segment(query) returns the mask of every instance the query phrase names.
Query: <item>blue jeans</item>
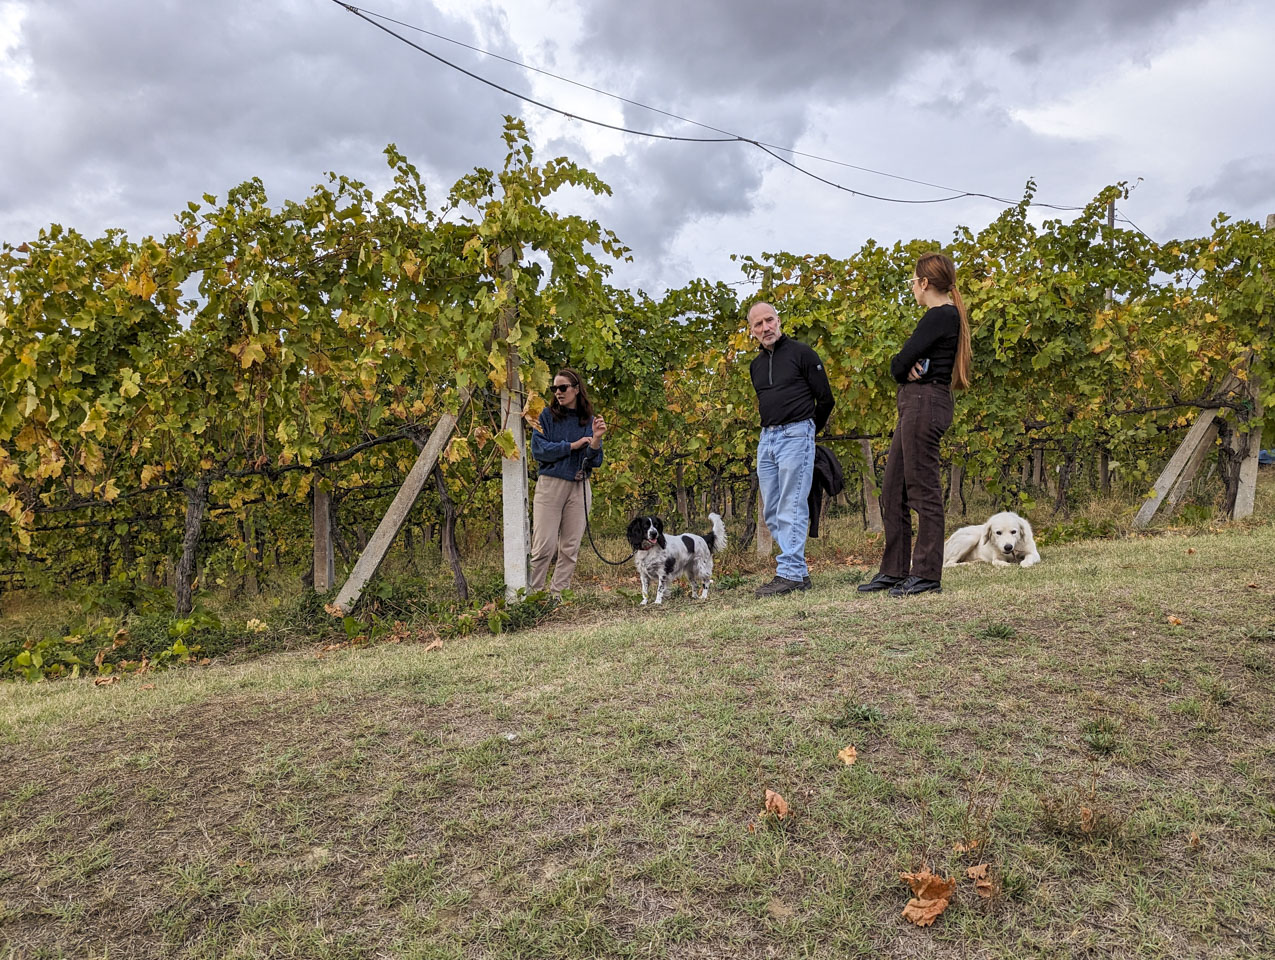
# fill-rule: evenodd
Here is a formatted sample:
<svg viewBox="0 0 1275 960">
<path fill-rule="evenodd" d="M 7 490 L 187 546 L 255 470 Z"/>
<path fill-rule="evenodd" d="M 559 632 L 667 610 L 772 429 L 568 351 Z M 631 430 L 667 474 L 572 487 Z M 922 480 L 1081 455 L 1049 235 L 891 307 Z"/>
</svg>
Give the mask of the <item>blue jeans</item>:
<svg viewBox="0 0 1275 960">
<path fill-rule="evenodd" d="M 757 469 L 764 510 L 764 520 L 780 550 L 777 566 L 777 576 L 800 582 L 808 573 L 804 552 L 809 522 L 808 497 L 813 476 L 815 427 L 813 420 L 808 420 L 762 428 L 757 457 Z"/>
</svg>

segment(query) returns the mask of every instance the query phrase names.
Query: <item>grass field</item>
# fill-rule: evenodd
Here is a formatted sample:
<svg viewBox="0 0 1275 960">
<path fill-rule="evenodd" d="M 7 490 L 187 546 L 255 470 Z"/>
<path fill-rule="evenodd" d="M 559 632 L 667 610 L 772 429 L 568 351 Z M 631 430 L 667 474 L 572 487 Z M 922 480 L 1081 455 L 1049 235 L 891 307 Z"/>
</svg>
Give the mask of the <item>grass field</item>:
<svg viewBox="0 0 1275 960">
<path fill-rule="evenodd" d="M 830 559 L 818 566 L 812 593 L 757 602 L 750 591 L 765 574 L 727 555 L 718 571 L 729 586 L 703 604 L 678 596 L 661 609 L 635 608 L 625 595 L 559 608 L 552 623 L 514 635 L 449 638 L 439 650 L 408 642 L 326 652 L 315 649 L 137 677 L 97 688 L 89 680 L 0 685 L 0 957 L 228 958 L 1272 957 L 1275 943 L 1275 525 L 1265 522 L 1196 532 L 1057 545 L 1030 571 L 969 567 L 949 572 L 943 594 L 899 600 L 854 591 L 867 565 Z M 899 916 L 911 893 L 898 876 L 925 866 L 959 881 L 946 913 L 923 929 Z M 965 869 L 987 862 L 992 896 L 980 897 Z M 763 813 L 767 789 L 787 800 L 787 817 Z"/>
</svg>

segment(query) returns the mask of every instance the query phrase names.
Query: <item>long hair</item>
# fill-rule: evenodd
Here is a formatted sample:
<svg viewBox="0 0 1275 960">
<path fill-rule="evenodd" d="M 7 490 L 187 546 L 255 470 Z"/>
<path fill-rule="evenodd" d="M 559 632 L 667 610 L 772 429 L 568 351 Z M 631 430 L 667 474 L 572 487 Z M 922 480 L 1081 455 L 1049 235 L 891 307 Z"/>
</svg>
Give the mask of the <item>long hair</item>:
<svg viewBox="0 0 1275 960">
<path fill-rule="evenodd" d="M 941 253 L 934 252 L 922 255 L 917 262 L 915 275 L 928 281 L 939 293 L 949 293 L 958 311 L 960 321 L 958 343 L 952 374 L 952 385 L 954 389 L 965 389 L 969 387 L 972 352 L 970 330 L 966 308 L 956 283 L 956 270 L 953 261 Z"/>
<path fill-rule="evenodd" d="M 579 422 L 582 426 L 591 422 L 594 416 L 594 411 L 584 382 L 580 375 L 573 369 L 568 367 L 562 367 L 554 377 L 565 377 L 578 389 L 575 410 L 571 411 L 561 405 L 556 392 L 550 406 L 552 412 L 555 418 L 563 419 L 573 412 L 579 417 Z"/>
</svg>

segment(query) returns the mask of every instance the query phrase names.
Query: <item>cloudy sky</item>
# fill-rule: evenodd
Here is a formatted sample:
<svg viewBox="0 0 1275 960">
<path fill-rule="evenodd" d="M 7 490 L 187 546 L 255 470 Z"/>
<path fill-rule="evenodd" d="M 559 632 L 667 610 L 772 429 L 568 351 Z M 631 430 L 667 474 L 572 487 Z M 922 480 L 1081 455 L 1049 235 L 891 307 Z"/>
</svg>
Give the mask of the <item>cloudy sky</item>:
<svg viewBox="0 0 1275 960">
<path fill-rule="evenodd" d="M 816 156 L 784 155 L 820 176 L 861 192 L 913 201 L 950 196 L 953 189 L 1017 198 L 1031 176 L 1043 202 L 1077 206 L 1116 180 L 1137 185 L 1120 211 L 1155 239 L 1205 234 L 1218 211 L 1260 220 L 1275 208 L 1275 22 L 1263 0 L 897 0 L 893 3 L 822 0 L 369 0 L 368 14 L 379 14 L 712 127 Z M 166 232 L 184 203 L 259 175 L 274 199 L 300 198 L 331 169 L 380 186 L 386 180 L 382 148 L 393 141 L 423 170 L 436 197 L 473 166 L 500 166 L 502 115 L 523 115 L 542 158 L 565 154 L 601 174 L 615 191 L 612 198 L 562 196 L 560 207 L 596 217 L 633 248 L 634 263 L 617 267 L 615 282 L 656 292 L 698 276 L 733 281 L 741 277 L 729 255 L 781 250 L 849 255 L 867 239 L 947 238 L 959 223 L 979 229 L 1003 208 L 986 198 L 914 205 L 867 199 L 818 183 L 744 143 L 674 143 L 615 133 L 529 106 L 426 57 L 329 0 L 0 0 L 0 240 L 17 244 L 53 221 L 92 235 L 119 226 L 135 237 Z M 712 132 L 382 20 L 387 26 L 468 70 L 581 117 L 673 135 L 714 136 Z"/>
</svg>

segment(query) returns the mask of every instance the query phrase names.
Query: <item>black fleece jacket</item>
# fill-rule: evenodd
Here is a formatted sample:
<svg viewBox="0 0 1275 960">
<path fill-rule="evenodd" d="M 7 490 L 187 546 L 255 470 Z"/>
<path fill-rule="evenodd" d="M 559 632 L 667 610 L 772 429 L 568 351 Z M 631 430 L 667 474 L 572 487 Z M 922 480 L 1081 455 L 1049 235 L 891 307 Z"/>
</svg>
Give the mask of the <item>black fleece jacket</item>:
<svg viewBox="0 0 1275 960">
<path fill-rule="evenodd" d="M 907 341 L 891 361 L 891 375 L 896 382 L 905 383 L 912 367 L 919 359 L 930 358 L 929 370 L 917 382 L 950 384 L 959 339 L 960 317 L 957 308 L 950 303 L 928 309 Z"/>
<path fill-rule="evenodd" d="M 761 427 L 766 427 L 813 419 L 817 432 L 824 428 L 834 407 L 834 398 L 821 360 L 812 348 L 782 334 L 771 351 L 762 346 L 750 366 L 751 380 L 758 397 Z"/>
</svg>

